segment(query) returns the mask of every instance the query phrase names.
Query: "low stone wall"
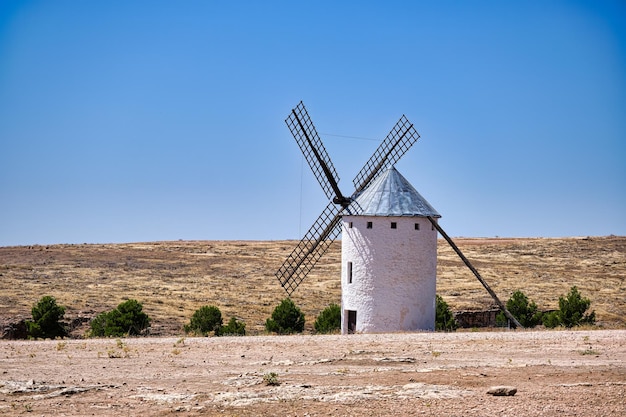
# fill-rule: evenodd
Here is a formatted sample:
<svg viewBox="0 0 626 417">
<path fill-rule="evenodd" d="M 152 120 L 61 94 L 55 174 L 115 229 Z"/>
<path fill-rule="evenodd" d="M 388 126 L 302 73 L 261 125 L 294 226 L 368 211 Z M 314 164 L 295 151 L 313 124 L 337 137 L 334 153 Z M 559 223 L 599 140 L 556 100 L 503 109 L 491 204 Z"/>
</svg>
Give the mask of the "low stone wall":
<svg viewBox="0 0 626 417">
<path fill-rule="evenodd" d="M 18 316 L 14 317 L 0 317 L 0 340 L 12 340 L 27 339 L 28 337 L 27 327 L 26 323 L 27 319 L 22 316 Z M 89 323 L 96 315 L 94 311 L 81 312 L 74 316 L 66 317 L 65 320 L 61 321 L 65 326 L 68 332 L 68 336 L 71 338 L 82 338 L 84 334 L 89 328 Z"/>
<path fill-rule="evenodd" d="M 19 316 L 12 318 L 0 318 L 0 339 L 26 339 L 27 335 L 26 318 Z"/>
<path fill-rule="evenodd" d="M 462 311 L 454 313 L 455 318 L 460 328 L 469 328 L 492 327 L 496 327 L 496 316 L 500 310 L 498 309 L 489 309 L 491 310 L 475 311 Z"/>
<path fill-rule="evenodd" d="M 496 321 L 496 317 L 500 311 L 497 307 L 492 309 L 479 311 L 461 311 L 453 313 L 459 328 L 472 328 L 493 327 L 497 327 Z M 548 314 L 557 310 L 543 310 L 541 314 Z"/>
</svg>

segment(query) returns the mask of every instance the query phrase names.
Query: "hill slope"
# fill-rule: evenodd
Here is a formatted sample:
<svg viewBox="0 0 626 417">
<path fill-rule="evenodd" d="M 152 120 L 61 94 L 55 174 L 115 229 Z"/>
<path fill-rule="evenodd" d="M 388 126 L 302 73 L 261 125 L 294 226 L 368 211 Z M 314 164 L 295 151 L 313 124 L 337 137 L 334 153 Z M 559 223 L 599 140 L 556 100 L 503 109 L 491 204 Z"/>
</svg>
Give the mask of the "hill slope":
<svg viewBox="0 0 626 417">
<path fill-rule="evenodd" d="M 169 242 L 0 247 L 0 317 L 30 316 L 30 309 L 42 295 L 51 295 L 67 308 L 66 317 L 89 316 L 113 308 L 127 297 L 139 300 L 153 320 L 152 334 L 173 335 L 182 333 L 182 327 L 199 306 L 210 304 L 220 307 L 226 322 L 232 315 L 246 321 L 249 334 L 262 333 L 265 320 L 280 300 L 286 296 L 273 274 L 295 245 L 295 241 L 179 241 Z M 575 284 L 584 296 L 590 298 L 599 323 L 608 327 L 626 327 L 626 300 L 623 295 L 626 288 L 626 237 L 605 237 L 550 239 L 454 239 L 457 244 L 504 302 L 514 290 L 521 289 L 543 309 L 557 308 L 559 296 L 564 295 Z M 439 240 L 438 291 L 454 310 L 482 310 L 494 305 L 490 297 L 445 241 Z M 335 242 L 328 253 L 293 295 L 293 300 L 305 312 L 309 331 L 317 314 L 331 302 L 340 303 L 340 242 Z"/>
</svg>

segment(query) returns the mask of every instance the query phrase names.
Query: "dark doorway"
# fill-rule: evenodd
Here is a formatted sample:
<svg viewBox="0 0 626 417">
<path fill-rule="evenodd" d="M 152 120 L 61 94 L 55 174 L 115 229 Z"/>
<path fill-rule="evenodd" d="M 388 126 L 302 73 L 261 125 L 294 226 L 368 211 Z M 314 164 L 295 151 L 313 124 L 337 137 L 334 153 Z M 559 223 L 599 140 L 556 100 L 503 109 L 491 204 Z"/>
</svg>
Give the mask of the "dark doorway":
<svg viewBox="0 0 626 417">
<path fill-rule="evenodd" d="M 348 320 L 347 319 L 348 323 L 347 322 L 348 328 L 348 334 L 354 334 L 356 330 L 357 314 L 357 312 L 352 310 L 347 310 Z"/>
</svg>

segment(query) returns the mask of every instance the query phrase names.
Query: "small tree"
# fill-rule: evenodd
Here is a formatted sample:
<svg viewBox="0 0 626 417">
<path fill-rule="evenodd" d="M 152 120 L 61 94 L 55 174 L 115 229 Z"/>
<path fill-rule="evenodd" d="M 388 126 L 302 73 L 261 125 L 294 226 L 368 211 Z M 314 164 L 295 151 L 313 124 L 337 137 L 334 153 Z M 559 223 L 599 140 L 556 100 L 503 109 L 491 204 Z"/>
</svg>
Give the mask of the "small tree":
<svg viewBox="0 0 626 417">
<path fill-rule="evenodd" d="M 300 333 L 303 331 L 305 322 L 305 317 L 299 308 L 295 305 L 291 299 L 286 298 L 276 307 L 272 313 L 271 317 L 266 320 L 265 328 L 269 332 L 274 332 L 280 334 L 285 334 Z"/>
<path fill-rule="evenodd" d="M 245 336 L 245 322 L 239 321 L 234 317 L 232 317 L 229 322 L 226 326 L 222 326 L 216 334 L 218 336 L 236 335 L 241 336 Z"/>
<path fill-rule="evenodd" d="M 214 332 L 217 336 L 223 323 L 221 312 L 216 306 L 203 306 L 194 312 L 189 324 L 184 326 L 185 333 L 194 333 L 207 337 L 210 332 Z"/>
<path fill-rule="evenodd" d="M 548 328 L 555 328 L 561 325 L 562 323 L 560 316 L 560 311 L 556 310 L 558 311 L 553 311 L 542 315 L 542 322 L 545 327 Z"/>
<path fill-rule="evenodd" d="M 119 304 L 117 308 L 109 312 L 104 312 L 95 317 L 90 324 L 92 336 L 119 337 L 134 335 L 138 335 L 144 330 L 149 327 L 150 319 L 148 315 L 142 311 L 142 304 L 132 298 Z"/>
<path fill-rule="evenodd" d="M 63 317 L 65 312 L 65 307 L 57 305 L 55 298 L 51 296 L 44 296 L 39 301 L 31 310 L 33 321 L 27 321 L 27 329 L 29 337 L 34 338 L 49 338 L 53 339 L 57 337 L 63 337 L 68 334 L 64 326 L 60 321 Z"/>
<path fill-rule="evenodd" d="M 448 305 L 440 295 L 436 295 L 436 305 L 435 328 L 436 330 L 445 331 L 454 331 L 457 329 L 458 325 Z"/>
<path fill-rule="evenodd" d="M 590 299 L 582 297 L 576 286 L 573 286 L 565 298 L 561 297 L 559 299 L 559 309 L 562 322 L 564 326 L 569 328 L 583 324 L 595 324 L 595 310 L 588 314 L 584 314 L 589 308 L 591 303 Z"/>
<path fill-rule="evenodd" d="M 526 295 L 521 291 L 517 290 L 512 295 L 507 302 L 506 305 L 507 310 L 518 320 L 521 325 L 527 328 L 531 328 L 541 323 L 542 314 L 538 310 L 537 306 L 533 301 L 529 301 Z M 496 317 L 496 323 L 499 325 L 507 325 L 508 320 L 502 311 Z M 516 325 L 512 324 L 513 328 Z"/>
<path fill-rule="evenodd" d="M 595 311 L 591 311 L 588 315 L 584 313 L 589 309 L 591 302 L 588 298 L 584 298 L 579 292 L 576 286 L 572 286 L 568 294 L 564 297 L 559 297 L 559 310 L 553 312 L 545 315 L 543 323 L 546 327 L 553 328 L 561 325 L 569 328 L 584 324 L 595 324 Z"/>
<path fill-rule="evenodd" d="M 337 331 L 341 329 L 341 310 L 339 305 L 332 303 L 322 311 L 317 318 L 314 324 L 315 331 L 318 333 L 332 333 Z"/>
</svg>

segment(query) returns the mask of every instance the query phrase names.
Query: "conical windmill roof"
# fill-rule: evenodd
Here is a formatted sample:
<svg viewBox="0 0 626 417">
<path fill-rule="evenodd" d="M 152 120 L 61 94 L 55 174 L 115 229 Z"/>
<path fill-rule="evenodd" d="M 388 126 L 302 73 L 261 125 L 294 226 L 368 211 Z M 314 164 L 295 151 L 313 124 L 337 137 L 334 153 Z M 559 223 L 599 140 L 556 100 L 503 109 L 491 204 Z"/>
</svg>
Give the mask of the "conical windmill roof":
<svg viewBox="0 0 626 417">
<path fill-rule="evenodd" d="M 442 216 L 415 190 L 415 188 L 393 167 L 378 176 L 367 188 L 357 196 L 350 206 L 345 210 L 344 214 L 355 215 L 380 216 L 412 216 L 425 217 L 429 216 L 438 218 Z"/>
</svg>

